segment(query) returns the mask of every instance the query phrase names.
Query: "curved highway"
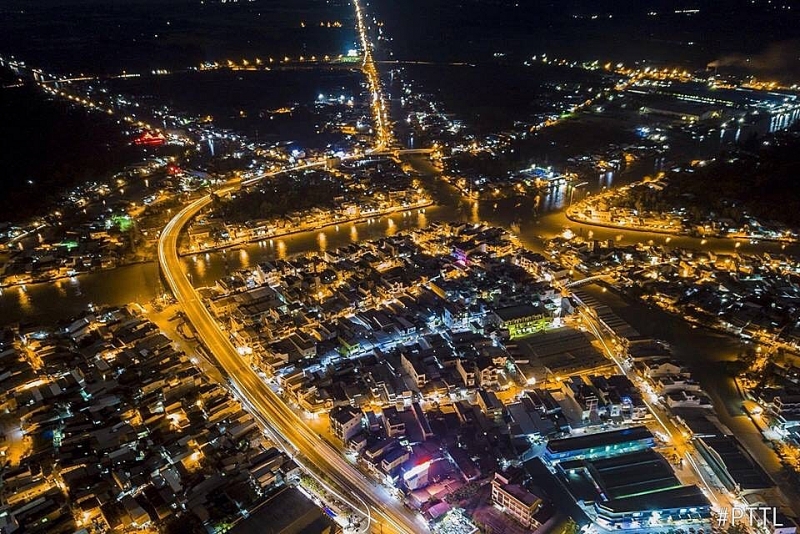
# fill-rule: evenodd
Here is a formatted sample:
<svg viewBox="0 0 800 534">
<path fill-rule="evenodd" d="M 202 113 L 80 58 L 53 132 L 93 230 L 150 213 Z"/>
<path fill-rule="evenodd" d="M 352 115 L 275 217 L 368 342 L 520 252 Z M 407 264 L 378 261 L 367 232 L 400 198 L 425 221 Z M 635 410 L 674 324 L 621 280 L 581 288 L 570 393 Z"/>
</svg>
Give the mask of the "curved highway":
<svg viewBox="0 0 800 534">
<path fill-rule="evenodd" d="M 202 209 L 211 203 L 211 194 L 190 203 L 166 225 L 159 238 L 158 247 L 159 264 L 166 282 L 202 342 L 240 394 L 263 421 L 305 460 L 304 464 L 313 470 L 344 496 L 363 500 L 369 506 L 374 525 L 382 532 L 414 533 L 427 531 L 428 527 L 422 518 L 406 509 L 399 501 L 389 496 L 385 489 L 369 480 L 337 451 L 312 430 L 280 399 L 239 354 L 227 335 L 223 332 L 206 307 L 184 272 L 178 252 L 178 237 L 189 221 Z M 215 192 L 224 195 L 234 190 L 235 186 L 227 186 Z M 359 509 L 358 503 L 351 503 L 355 509 Z"/>
</svg>

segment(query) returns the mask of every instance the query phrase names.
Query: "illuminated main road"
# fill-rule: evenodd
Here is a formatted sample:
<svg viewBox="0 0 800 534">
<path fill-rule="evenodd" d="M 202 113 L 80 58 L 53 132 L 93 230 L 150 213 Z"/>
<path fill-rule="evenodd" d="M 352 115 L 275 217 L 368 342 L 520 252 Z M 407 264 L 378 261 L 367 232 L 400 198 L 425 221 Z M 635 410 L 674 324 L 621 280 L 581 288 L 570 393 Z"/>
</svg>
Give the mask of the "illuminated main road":
<svg viewBox="0 0 800 534">
<path fill-rule="evenodd" d="M 356 23 L 363 54 L 362 70 L 366 78 L 372 102 L 371 106 L 373 118 L 375 125 L 375 149 L 380 150 L 392 145 L 393 137 L 387 109 L 382 90 L 379 74 L 372 53 L 372 46 L 369 40 L 367 27 L 363 10 L 360 4 L 360 0 L 353 0 L 356 13 Z"/>
<path fill-rule="evenodd" d="M 736 497 L 719 484 L 708 467 L 687 433 L 676 424 L 668 412 L 656 404 L 657 400 L 653 391 L 631 368 L 624 364 L 619 358 L 612 339 L 613 333 L 606 327 L 602 326 L 594 310 L 587 306 L 581 306 L 578 310 L 583 323 L 600 342 L 606 354 L 615 364 L 620 371 L 624 375 L 643 393 L 642 400 L 658 424 L 664 431 L 667 444 L 672 447 L 681 459 L 687 460 L 687 466 L 693 475 L 691 482 L 699 486 L 710 500 L 715 510 L 730 510 L 736 507 L 745 507 Z M 681 480 L 685 486 L 687 477 L 685 471 Z"/>
<path fill-rule="evenodd" d="M 185 314 L 187 320 L 195 329 L 199 339 L 217 362 L 235 388 L 262 421 L 268 425 L 270 430 L 285 440 L 284 447 L 298 454 L 298 460 L 321 477 L 356 509 L 361 509 L 360 500 L 367 504 L 375 527 L 384 532 L 412 533 L 428 531 L 427 525 L 421 517 L 407 510 L 397 499 L 390 497 L 385 489 L 369 480 L 337 451 L 304 423 L 270 388 L 250 366 L 249 361 L 241 356 L 207 309 L 184 272 L 178 252 L 178 239 L 185 226 L 200 211 L 212 202 L 212 195 L 207 195 L 188 205 L 167 224 L 159 237 L 158 248 L 159 265 L 166 282 Z M 220 189 L 215 193 L 223 196 L 238 187 L 230 185 Z M 310 164 L 289 170 L 298 170 L 322 164 Z M 287 170 L 265 175 L 258 178 L 272 177 Z M 245 183 L 254 184 L 254 178 Z"/>
<path fill-rule="evenodd" d="M 415 533 L 429 531 L 426 522 L 418 515 L 411 512 L 379 485 L 369 480 L 334 448 L 313 431 L 272 390 L 251 367 L 248 359 L 241 356 L 228 336 L 214 319 L 184 272 L 178 251 L 178 242 L 181 232 L 197 213 L 213 201 L 210 194 L 191 203 L 178 213 L 166 226 L 159 237 L 158 248 L 159 265 L 166 282 L 185 314 L 187 320 L 196 330 L 199 339 L 219 365 L 243 400 L 256 414 L 258 419 L 284 442 L 280 444 L 295 456 L 299 462 L 319 477 L 353 508 L 362 512 L 380 532 Z M 373 58 L 363 11 L 358 0 L 353 0 L 356 13 L 358 31 L 364 55 L 362 69 L 366 77 L 372 101 L 371 106 L 375 127 L 375 147 L 366 157 L 382 154 L 398 156 L 402 153 L 423 153 L 410 150 L 389 151 L 393 138 L 377 69 Z M 314 163 L 256 177 L 234 185 L 224 186 L 215 193 L 224 196 L 239 187 L 245 187 L 282 172 L 318 166 L 323 163 Z"/>
</svg>

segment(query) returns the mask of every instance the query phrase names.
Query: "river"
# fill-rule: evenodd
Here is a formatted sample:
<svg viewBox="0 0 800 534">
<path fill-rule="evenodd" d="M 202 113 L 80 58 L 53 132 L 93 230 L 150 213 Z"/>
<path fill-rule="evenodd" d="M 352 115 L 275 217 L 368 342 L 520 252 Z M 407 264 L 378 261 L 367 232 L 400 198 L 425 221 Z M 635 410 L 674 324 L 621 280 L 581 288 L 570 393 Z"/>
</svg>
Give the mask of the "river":
<svg viewBox="0 0 800 534">
<path fill-rule="evenodd" d="M 551 216 L 539 217 L 533 210 L 533 202 L 529 199 L 474 202 L 462 199 L 455 189 L 441 181 L 428 177 L 428 182 L 439 205 L 421 210 L 413 210 L 380 218 L 373 222 L 339 225 L 251 244 L 236 249 L 186 257 L 186 268 L 196 286 L 211 285 L 231 271 L 248 267 L 266 260 L 339 247 L 347 244 L 389 235 L 408 229 L 424 227 L 432 221 L 483 221 L 507 227 L 518 218 L 522 219 L 522 240 L 532 248 L 541 249 L 543 243 L 537 236 L 542 234 L 553 235 L 559 233 L 563 224 L 557 214 L 564 204 L 568 189 L 562 187 L 549 193 L 542 203 L 542 210 L 553 212 Z M 22 321 L 52 324 L 83 312 L 91 305 L 120 305 L 132 302 L 146 302 L 165 292 L 155 262 L 124 266 L 112 270 L 89 273 L 51 283 L 32 284 L 0 290 L 0 325 Z M 420 171 L 432 176 L 433 168 L 419 157 L 414 163 Z M 614 176 L 604 174 L 596 187 L 611 185 Z"/>
<path fill-rule="evenodd" d="M 207 286 L 234 270 L 251 266 L 266 260 L 334 248 L 351 243 L 393 234 L 408 229 L 424 227 L 434 221 L 451 221 L 484 222 L 508 228 L 515 222 L 519 223 L 521 241 L 532 250 L 542 250 L 545 240 L 561 234 L 567 226 L 577 234 L 603 240 L 613 239 L 622 243 L 647 242 L 692 248 L 703 248 L 719 252 L 734 252 L 736 244 L 733 240 L 709 239 L 704 242 L 695 238 L 625 231 L 592 227 L 571 222 L 564 215 L 563 208 L 570 200 L 576 201 L 586 194 L 633 181 L 657 170 L 662 162 L 652 160 L 642 160 L 623 173 L 602 173 L 584 187 L 573 190 L 569 185 L 555 188 L 544 195 L 538 211 L 534 210 L 534 201 L 528 198 L 477 201 L 463 199 L 455 189 L 435 178 L 426 179 L 438 204 L 429 208 L 398 213 L 369 222 L 339 225 L 251 244 L 241 248 L 186 257 L 186 268 L 196 286 Z M 120 305 L 128 303 L 149 301 L 166 291 L 160 279 L 156 262 L 123 266 L 113 270 L 90 273 L 50 283 L 30 284 L 25 288 L 17 287 L 0 290 L 0 325 L 23 321 L 50 324 L 67 319 L 85 310 L 91 305 Z M 744 243 L 739 250 L 743 252 L 783 252 L 796 254 L 800 251 L 796 245 L 784 250 L 778 243 Z M 417 170 L 429 175 L 434 171 L 424 158 L 417 158 L 413 162 Z"/>
<path fill-rule="evenodd" d="M 22 321 L 52 324 L 79 314 L 91 305 L 121 305 L 133 302 L 146 302 L 162 294 L 165 290 L 155 262 L 123 266 L 112 270 L 89 273 L 51 283 L 30 284 L 25 287 L 14 287 L 0 290 L 0 325 Z M 351 243 L 393 234 L 403 230 L 427 226 L 430 220 L 445 220 L 449 216 L 447 208 L 429 207 L 423 211 L 417 210 L 399 213 L 370 222 L 332 226 L 319 231 L 306 232 L 253 244 L 240 248 L 185 257 L 186 269 L 196 286 L 212 285 L 219 279 L 234 270 L 251 266 L 263 261 L 303 253 L 336 248 Z"/>
</svg>

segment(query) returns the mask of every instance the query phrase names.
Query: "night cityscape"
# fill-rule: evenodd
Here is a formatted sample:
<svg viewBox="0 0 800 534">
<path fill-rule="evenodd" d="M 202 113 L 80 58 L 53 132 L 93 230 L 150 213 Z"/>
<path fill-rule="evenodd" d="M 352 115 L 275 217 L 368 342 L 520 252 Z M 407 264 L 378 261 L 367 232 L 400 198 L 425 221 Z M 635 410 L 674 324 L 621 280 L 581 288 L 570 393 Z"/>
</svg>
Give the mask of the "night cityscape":
<svg viewBox="0 0 800 534">
<path fill-rule="evenodd" d="M 788 0 L 426 0 L 4 0 L 0 5 L 0 133 L 0 534 L 384 534 L 797 534 L 800 515 L 800 34 L 800 6 Z"/>
</svg>

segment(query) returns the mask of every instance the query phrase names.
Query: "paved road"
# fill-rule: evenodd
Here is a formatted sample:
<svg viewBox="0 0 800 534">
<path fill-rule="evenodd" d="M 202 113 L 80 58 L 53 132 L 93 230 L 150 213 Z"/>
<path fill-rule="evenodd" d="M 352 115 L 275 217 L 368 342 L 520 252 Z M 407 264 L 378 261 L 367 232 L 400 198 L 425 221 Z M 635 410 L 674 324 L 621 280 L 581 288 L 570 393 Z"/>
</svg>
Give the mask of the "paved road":
<svg viewBox="0 0 800 534">
<path fill-rule="evenodd" d="M 383 149 L 393 144 L 393 135 L 387 108 L 381 86 L 380 77 L 372 53 L 372 46 L 368 34 L 368 30 L 363 10 L 358 0 L 353 0 L 356 14 L 357 31 L 361 42 L 363 57 L 362 71 L 365 75 L 372 98 L 372 112 L 375 128 L 376 148 Z"/>
<path fill-rule="evenodd" d="M 284 440 L 286 448 L 298 454 L 301 461 L 348 499 L 353 507 L 364 510 L 360 500 L 369 506 L 374 528 L 384 532 L 414 533 L 428 531 L 427 525 L 421 517 L 409 511 L 382 488 L 369 480 L 334 449 L 314 432 L 278 397 L 241 356 L 211 315 L 185 274 L 178 252 L 178 237 L 188 222 L 202 209 L 212 202 L 209 194 L 193 202 L 176 215 L 162 231 L 158 245 L 159 264 L 166 282 L 183 310 L 189 323 L 195 328 L 199 339 L 212 355 L 238 392 L 270 429 Z M 236 186 L 227 186 L 216 192 L 223 196 L 233 190 Z"/>
<path fill-rule="evenodd" d="M 689 480 L 705 490 L 715 508 L 729 510 L 736 505 L 740 505 L 733 496 L 723 487 L 717 484 L 714 476 L 689 438 L 675 423 L 668 412 L 647 399 L 648 395 L 648 388 L 645 383 L 634 371 L 623 364 L 618 357 L 610 335 L 600 324 L 593 310 L 581 307 L 579 311 L 584 323 L 601 343 L 608 357 L 613 360 L 621 372 L 627 376 L 643 394 L 643 400 L 658 424 L 664 431 L 668 444 L 674 448 L 679 456 L 687 461 L 687 465 L 694 474 Z"/>
</svg>

